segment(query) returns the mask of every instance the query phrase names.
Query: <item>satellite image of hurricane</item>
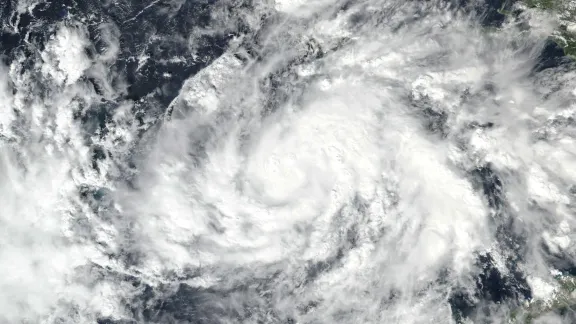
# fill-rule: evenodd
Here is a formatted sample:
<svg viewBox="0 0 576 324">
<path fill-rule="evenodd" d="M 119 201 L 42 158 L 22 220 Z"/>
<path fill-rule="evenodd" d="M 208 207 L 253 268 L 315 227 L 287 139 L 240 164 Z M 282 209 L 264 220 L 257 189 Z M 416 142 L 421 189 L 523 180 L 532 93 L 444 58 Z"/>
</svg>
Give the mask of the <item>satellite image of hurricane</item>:
<svg viewBox="0 0 576 324">
<path fill-rule="evenodd" d="M 498 324 L 576 324 L 576 0 L 0 0 L 0 324 Z"/>
</svg>

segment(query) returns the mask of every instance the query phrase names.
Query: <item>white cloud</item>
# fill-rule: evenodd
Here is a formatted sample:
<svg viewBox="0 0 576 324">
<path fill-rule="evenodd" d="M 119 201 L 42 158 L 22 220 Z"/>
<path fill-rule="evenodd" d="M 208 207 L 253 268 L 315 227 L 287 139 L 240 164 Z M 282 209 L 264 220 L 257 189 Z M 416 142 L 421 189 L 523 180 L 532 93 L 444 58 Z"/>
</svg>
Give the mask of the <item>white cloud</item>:
<svg viewBox="0 0 576 324">
<path fill-rule="evenodd" d="M 549 292 L 539 279 L 550 277 L 538 244 L 543 236 L 548 245 L 572 254 L 569 186 L 575 178 L 571 132 L 549 125 L 549 118 L 569 109 L 558 93 L 543 100 L 541 93 L 560 86 L 565 93 L 575 87 L 568 74 L 561 80 L 545 74 L 528 76 L 552 17 L 534 15 L 539 27 L 518 37 L 516 26 L 506 24 L 499 33 L 488 33 L 469 17 L 434 4 L 386 1 L 358 1 L 340 10 L 335 1 L 280 2 L 258 5 L 259 10 L 220 12 L 214 16 L 231 14 L 218 27 L 228 31 L 237 19 L 246 19 L 260 34 L 250 52 L 239 41 L 204 70 L 187 80 L 170 108 L 175 111 L 138 145 L 130 103 L 121 103 L 108 123 L 108 135 L 91 139 L 111 155 L 99 163 L 100 173 L 91 168 L 90 148 L 74 115 L 84 105 L 101 99 L 80 81 L 84 73 L 99 79 L 108 100 L 118 95 L 107 69 L 118 53 L 118 37 L 113 26 L 100 26 L 109 50 L 91 62 L 83 50 L 89 44 L 83 29 L 61 25 L 42 54 L 41 70 L 51 94 L 44 101 L 30 74 L 19 74 L 17 61 L 1 75 L 0 101 L 11 109 L 0 113 L 0 132 L 17 140 L 0 144 L 0 221 L 5 232 L 0 241 L 0 318 L 8 322 L 54 320 L 76 306 L 78 316 L 65 319 L 77 323 L 93 322 L 96 316 L 128 317 L 123 298 L 138 294 L 135 287 L 79 271 L 88 264 L 97 264 L 113 272 L 135 276 L 153 286 L 193 269 L 198 275 L 184 280 L 190 286 L 228 292 L 214 304 L 223 309 L 244 312 L 243 305 L 254 304 L 251 315 L 241 319 L 221 318 L 221 322 L 273 322 L 269 316 L 291 317 L 300 323 L 450 323 L 453 319 L 446 299 L 455 284 L 475 286 L 469 279 L 476 272 L 475 255 L 489 250 L 499 262 L 505 259 L 495 238 L 491 206 L 470 175 L 476 168 L 490 164 L 500 178 L 506 207 L 530 243 L 521 268 L 530 270 L 534 295 L 543 296 Z M 103 189 L 99 214 L 77 196 L 80 185 Z M 130 186 L 118 174 L 131 153 L 138 170 Z M 130 267 L 108 256 L 129 248 L 140 259 Z M 258 26 L 259 14 L 270 14 L 272 6 L 281 12 L 275 24 Z M 440 115 L 443 133 L 428 128 L 430 110 Z M 545 127 L 555 127 L 554 137 L 536 141 L 534 134 Z M 271 283 L 264 293 L 256 292 L 255 278 L 267 278 Z M 88 222 L 90 235 L 80 236 L 79 222 Z M 244 62 L 233 55 L 250 53 L 255 55 Z M 11 132 L 13 127 L 24 127 L 25 137 Z M 246 290 L 234 291 L 237 285 L 247 285 Z M 520 52 L 513 41 L 529 50 Z"/>
</svg>

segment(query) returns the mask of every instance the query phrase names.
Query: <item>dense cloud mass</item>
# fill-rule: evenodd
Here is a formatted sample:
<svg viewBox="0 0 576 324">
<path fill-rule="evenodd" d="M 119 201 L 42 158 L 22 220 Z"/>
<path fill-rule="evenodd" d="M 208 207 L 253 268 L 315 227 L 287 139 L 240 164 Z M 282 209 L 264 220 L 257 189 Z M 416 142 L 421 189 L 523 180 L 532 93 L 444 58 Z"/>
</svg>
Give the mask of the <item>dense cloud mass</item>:
<svg viewBox="0 0 576 324">
<path fill-rule="evenodd" d="M 0 323 L 283 323 L 525 323 L 575 323 L 576 317 L 570 305 L 541 307 L 567 283 L 557 277 L 576 275 L 574 236 L 576 187 L 576 72 L 572 61 L 549 37 L 559 24 L 554 15 L 509 1 L 313 0 L 248 0 L 60 1 L 6 0 L 0 11 L 0 230 Z"/>
</svg>

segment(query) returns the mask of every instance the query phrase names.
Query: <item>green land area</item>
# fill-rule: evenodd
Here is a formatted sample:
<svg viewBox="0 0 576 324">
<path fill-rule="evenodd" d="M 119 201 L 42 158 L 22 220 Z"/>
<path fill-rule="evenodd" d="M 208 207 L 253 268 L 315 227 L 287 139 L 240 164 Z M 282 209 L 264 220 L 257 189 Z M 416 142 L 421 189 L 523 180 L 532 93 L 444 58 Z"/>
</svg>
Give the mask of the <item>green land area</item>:
<svg viewBox="0 0 576 324">
<path fill-rule="evenodd" d="M 560 314 L 576 311 L 576 276 L 565 274 L 560 274 L 555 276 L 551 283 L 554 287 L 554 291 L 549 298 L 543 299 L 534 298 L 523 306 L 516 309 L 511 312 L 508 323 L 513 324 L 528 324 L 536 322 L 551 313 Z M 552 40 L 562 48 L 567 56 L 576 59 L 576 0 L 519 0 L 513 1 L 524 5 L 529 8 L 545 11 L 557 17 L 560 23 L 559 28 L 550 36 Z M 499 11 L 504 14 L 508 14 L 511 12 L 503 8 Z"/>
<path fill-rule="evenodd" d="M 570 275 L 558 275 L 554 277 L 556 281 L 554 284 L 555 288 L 551 297 L 544 300 L 535 299 L 529 302 L 523 307 L 521 307 L 512 311 L 509 322 L 511 324 L 530 324 L 542 317 L 550 313 L 561 314 L 568 312 L 573 312 L 576 308 L 576 279 Z"/>
<path fill-rule="evenodd" d="M 520 2 L 531 8 L 534 8 L 547 11 L 557 16 L 561 23 L 561 24 L 557 31 L 551 36 L 556 43 L 564 49 L 565 54 L 573 58 L 576 58 L 576 0 L 522 0 Z"/>
<path fill-rule="evenodd" d="M 553 284 L 555 287 L 554 292 L 551 297 L 544 300 L 535 299 L 529 302 L 524 306 L 513 311 L 510 317 L 509 323 L 518 324 L 527 324 L 532 323 L 545 316 L 551 313 L 561 314 L 567 312 L 574 312 L 576 309 L 576 277 L 569 275 L 557 275 Z M 530 8 L 546 11 L 556 16 L 560 22 L 560 26 L 551 36 L 552 40 L 562 47 L 566 55 L 576 59 L 576 0 L 520 0 L 519 2 Z"/>
</svg>

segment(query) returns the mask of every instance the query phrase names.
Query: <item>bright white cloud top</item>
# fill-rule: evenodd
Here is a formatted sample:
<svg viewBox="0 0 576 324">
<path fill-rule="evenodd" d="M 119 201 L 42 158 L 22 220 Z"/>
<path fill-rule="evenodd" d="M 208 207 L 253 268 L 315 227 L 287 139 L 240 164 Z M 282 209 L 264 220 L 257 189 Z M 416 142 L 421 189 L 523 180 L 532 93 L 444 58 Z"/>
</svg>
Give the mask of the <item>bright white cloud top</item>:
<svg viewBox="0 0 576 324">
<path fill-rule="evenodd" d="M 126 45 L 125 25 L 152 15 L 176 20 L 186 1 L 110 7 L 126 16 L 122 23 L 71 14 L 53 25 L 36 54 L 13 54 L 0 68 L 0 271 L 0 323 L 502 323 L 526 311 L 545 323 L 573 323 L 572 311 L 556 312 L 551 301 L 568 285 L 557 277 L 576 271 L 574 242 L 576 69 L 568 61 L 546 67 L 547 38 L 558 25 L 554 17 L 532 8 L 504 18 L 497 27 L 487 26 L 482 3 L 456 6 L 448 1 L 206 1 L 206 23 L 191 26 L 185 35 L 147 35 L 144 45 Z M 174 93 L 160 81 L 137 99 L 135 81 L 127 75 L 131 65 L 142 77 L 158 66 L 189 61 L 199 65 Z M 206 38 L 226 35 L 221 54 L 205 54 Z M 189 55 L 168 56 L 171 46 L 185 48 Z M 164 81 L 181 72 L 161 70 Z M 21 0 L 20 7 L 34 10 L 34 5 Z M 536 311 L 530 305 L 549 302 Z M 172 45 L 155 44 L 158 38 Z"/>
</svg>

